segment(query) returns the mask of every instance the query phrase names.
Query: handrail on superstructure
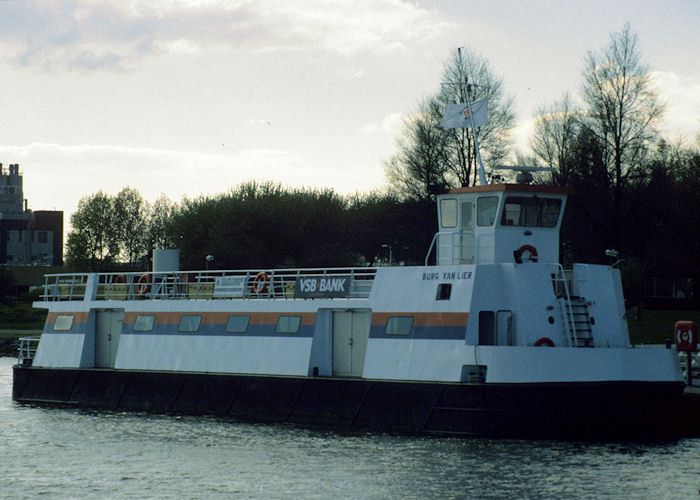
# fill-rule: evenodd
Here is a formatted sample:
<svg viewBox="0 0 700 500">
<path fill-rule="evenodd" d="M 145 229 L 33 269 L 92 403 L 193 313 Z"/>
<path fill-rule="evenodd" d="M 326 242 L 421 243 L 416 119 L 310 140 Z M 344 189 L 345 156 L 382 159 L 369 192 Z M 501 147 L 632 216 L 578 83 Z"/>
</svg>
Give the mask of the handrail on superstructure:
<svg viewBox="0 0 700 500">
<path fill-rule="evenodd" d="M 40 338 L 38 337 L 23 337 L 19 339 L 18 358 L 18 363 L 21 365 L 31 365 L 39 344 Z"/>
<path fill-rule="evenodd" d="M 430 264 L 428 264 L 429 258 L 432 252 L 440 232 L 436 232 L 433 237 L 429 246 L 428 250 L 426 254 L 424 265 L 427 266 Z M 438 258 L 437 251 L 436 253 L 436 264 Z"/>
<path fill-rule="evenodd" d="M 440 262 L 440 248 L 444 248 L 451 247 L 451 264 L 457 264 L 472 263 L 476 262 L 477 248 L 472 244 L 473 258 L 468 260 L 463 258 L 463 249 L 468 247 L 463 246 L 463 236 L 470 234 L 460 230 L 461 231 L 440 231 L 435 233 L 427 252 L 424 263 L 428 267 L 431 254 L 435 248 L 435 261 L 438 266 Z M 440 246 L 439 240 L 441 236 L 450 237 L 449 245 Z"/>
<path fill-rule="evenodd" d="M 156 272 L 49 274 L 45 275 L 44 292 L 40 298 L 44 301 L 108 300 L 181 299 L 294 299 L 294 286 L 298 278 L 340 277 L 347 275 L 350 279 L 350 288 L 347 298 L 368 298 L 372 287 L 377 268 L 357 268 L 254 269 L 245 270 Z"/>
</svg>

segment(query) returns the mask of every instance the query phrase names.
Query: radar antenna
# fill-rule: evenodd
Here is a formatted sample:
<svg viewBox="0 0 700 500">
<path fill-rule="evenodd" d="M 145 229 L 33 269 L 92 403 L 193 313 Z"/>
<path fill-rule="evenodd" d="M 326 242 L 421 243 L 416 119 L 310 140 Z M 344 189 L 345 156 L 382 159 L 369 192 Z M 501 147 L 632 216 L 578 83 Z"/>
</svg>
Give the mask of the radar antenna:
<svg viewBox="0 0 700 500">
<path fill-rule="evenodd" d="M 496 166 L 493 170 L 508 170 L 515 171 L 519 172 L 516 178 L 516 182 L 520 184 L 528 184 L 533 181 L 533 177 L 532 172 L 542 172 L 546 171 L 551 172 L 556 171 L 556 169 L 552 167 L 515 166 L 508 166 L 502 165 L 500 166 Z"/>
</svg>

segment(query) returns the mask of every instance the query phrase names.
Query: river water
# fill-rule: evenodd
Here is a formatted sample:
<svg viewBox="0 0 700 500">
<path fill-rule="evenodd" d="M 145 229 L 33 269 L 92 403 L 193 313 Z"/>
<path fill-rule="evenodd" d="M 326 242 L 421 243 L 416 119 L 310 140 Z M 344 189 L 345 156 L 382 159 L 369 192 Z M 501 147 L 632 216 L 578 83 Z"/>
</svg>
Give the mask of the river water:
<svg viewBox="0 0 700 500">
<path fill-rule="evenodd" d="M 220 418 L 158 415 L 36 407 L 11 402 L 11 358 L 0 358 L 0 498 L 395 498 L 655 498 L 700 498 L 700 439 L 687 439 L 666 443 L 601 443 L 447 438 L 398 436 L 381 433 L 348 433 L 280 425 L 242 423 Z"/>
</svg>

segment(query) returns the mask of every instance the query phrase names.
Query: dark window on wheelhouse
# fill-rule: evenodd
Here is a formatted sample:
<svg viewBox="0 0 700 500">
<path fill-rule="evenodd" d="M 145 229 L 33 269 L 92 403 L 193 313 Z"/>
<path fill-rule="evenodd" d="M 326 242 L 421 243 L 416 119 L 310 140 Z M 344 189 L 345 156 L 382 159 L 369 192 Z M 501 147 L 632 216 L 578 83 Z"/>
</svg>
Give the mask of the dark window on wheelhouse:
<svg viewBox="0 0 700 500">
<path fill-rule="evenodd" d="M 505 201 L 503 213 L 501 219 L 501 225 L 506 226 L 542 227 L 549 228 L 555 227 L 558 221 L 562 203 L 561 199 L 535 197 L 513 196 L 508 196 Z"/>
<path fill-rule="evenodd" d="M 496 218 L 496 214 L 498 207 L 498 202 L 499 200 L 497 196 L 490 196 L 486 197 L 480 197 L 477 201 L 477 226 L 492 226 Z"/>
<path fill-rule="evenodd" d="M 478 345 L 497 345 L 495 325 L 495 315 L 494 311 L 479 311 L 479 332 Z"/>
</svg>

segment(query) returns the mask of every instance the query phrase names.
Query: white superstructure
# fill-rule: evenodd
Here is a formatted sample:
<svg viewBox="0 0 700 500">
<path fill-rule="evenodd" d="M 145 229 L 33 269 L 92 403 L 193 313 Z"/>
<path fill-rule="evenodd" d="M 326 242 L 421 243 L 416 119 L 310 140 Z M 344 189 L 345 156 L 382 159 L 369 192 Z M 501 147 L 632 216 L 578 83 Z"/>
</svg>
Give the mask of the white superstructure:
<svg viewBox="0 0 700 500">
<path fill-rule="evenodd" d="M 424 266 L 406 267 L 190 272 L 177 271 L 124 274 L 68 274 L 47 276 L 44 298 L 34 306 L 50 309 L 33 367 L 170 371 L 459 383 L 502 383 L 513 384 L 622 381 L 681 382 L 681 373 L 675 352 L 668 349 L 634 349 L 629 343 L 619 270 L 609 266 L 577 264 L 567 271 L 559 264 L 559 232 L 568 190 L 559 187 L 500 184 L 454 190 L 438 196 L 438 229 Z"/>
</svg>

